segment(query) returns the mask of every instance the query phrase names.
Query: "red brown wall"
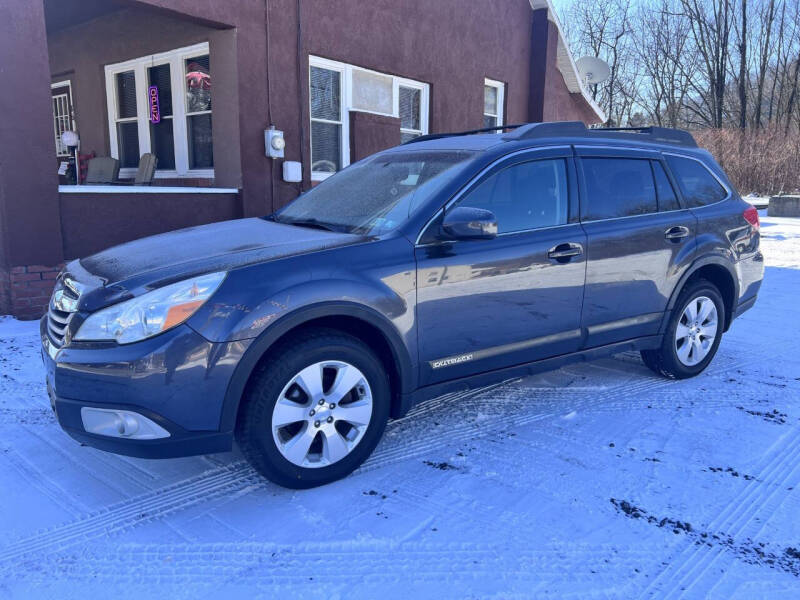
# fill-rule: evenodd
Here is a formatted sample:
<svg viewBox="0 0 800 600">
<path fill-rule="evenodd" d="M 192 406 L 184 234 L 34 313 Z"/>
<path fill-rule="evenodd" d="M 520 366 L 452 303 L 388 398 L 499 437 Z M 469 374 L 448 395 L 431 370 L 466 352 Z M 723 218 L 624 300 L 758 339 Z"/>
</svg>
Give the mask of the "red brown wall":
<svg viewBox="0 0 800 600">
<path fill-rule="evenodd" d="M 241 203 L 236 193 L 171 193 L 167 194 L 139 193 L 99 194 L 98 193 L 60 193 L 60 206 L 63 220 L 72 225 L 64 231 L 64 253 L 67 260 L 87 256 L 109 247 L 140 238 L 182 228 L 242 217 Z"/>
</svg>

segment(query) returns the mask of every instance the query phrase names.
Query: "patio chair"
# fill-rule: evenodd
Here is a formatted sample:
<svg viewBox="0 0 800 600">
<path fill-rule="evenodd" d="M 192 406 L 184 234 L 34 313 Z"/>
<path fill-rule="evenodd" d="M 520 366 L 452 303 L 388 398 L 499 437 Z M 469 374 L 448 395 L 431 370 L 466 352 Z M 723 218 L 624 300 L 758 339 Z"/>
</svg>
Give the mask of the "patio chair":
<svg viewBox="0 0 800 600">
<path fill-rule="evenodd" d="M 86 174 L 84 181 L 85 184 L 111 184 L 116 181 L 119 171 L 119 161 L 111 157 L 97 157 L 89 159 Z"/>
<path fill-rule="evenodd" d="M 115 181 L 114 183 L 118 185 L 135 185 L 139 186 L 146 185 L 151 185 L 157 165 L 157 157 L 151 153 L 145 153 L 140 158 L 136 174 L 133 180 L 129 180 Z"/>
<path fill-rule="evenodd" d="M 157 157 L 151 153 L 145 153 L 140 158 L 140 160 L 136 175 L 134 179 L 134 185 L 149 185 L 152 183 L 157 164 Z"/>
</svg>

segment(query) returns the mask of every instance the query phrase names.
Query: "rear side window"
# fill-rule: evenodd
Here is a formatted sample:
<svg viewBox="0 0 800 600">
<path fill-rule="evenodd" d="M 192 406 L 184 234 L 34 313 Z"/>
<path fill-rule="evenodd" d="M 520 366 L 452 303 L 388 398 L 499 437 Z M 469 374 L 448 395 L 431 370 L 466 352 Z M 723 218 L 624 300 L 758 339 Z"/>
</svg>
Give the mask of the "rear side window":
<svg viewBox="0 0 800 600">
<path fill-rule="evenodd" d="M 727 195 L 727 191 L 716 179 L 702 163 L 692 159 L 668 155 L 667 160 L 671 169 L 677 180 L 684 198 L 688 207 L 693 208 L 708 205 L 723 200 Z"/>
<path fill-rule="evenodd" d="M 663 212 L 665 211 L 678 210 L 680 207 L 676 195 L 662 164 L 657 161 L 653 161 L 653 173 L 655 178 L 657 193 L 659 210 Z"/>
<path fill-rule="evenodd" d="M 491 211 L 497 219 L 499 233 L 506 233 L 566 224 L 568 217 L 568 199 L 566 165 L 564 159 L 546 159 L 512 165 L 492 175 L 482 182 L 457 203 L 461 206 L 479 208 Z"/>
<path fill-rule="evenodd" d="M 654 213 L 658 210 L 653 176 L 649 159 L 603 158 L 583 158 L 582 162 L 586 187 L 586 199 L 587 207 L 584 211 L 584 220 L 597 220 Z"/>
</svg>

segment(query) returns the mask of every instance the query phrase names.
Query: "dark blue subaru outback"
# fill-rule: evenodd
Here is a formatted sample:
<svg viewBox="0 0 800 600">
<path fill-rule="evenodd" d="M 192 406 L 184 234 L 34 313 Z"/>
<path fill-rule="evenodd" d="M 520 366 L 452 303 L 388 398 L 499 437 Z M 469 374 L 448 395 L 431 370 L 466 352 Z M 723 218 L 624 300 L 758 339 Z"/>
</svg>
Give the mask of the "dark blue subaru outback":
<svg viewBox="0 0 800 600">
<path fill-rule="evenodd" d="M 132 242 L 68 264 L 59 278 L 41 332 L 48 387 L 61 426 L 77 440 L 108 451 L 143 457 L 172 457 L 231 450 L 234 437 L 251 464 L 272 481 L 291 487 L 311 487 L 343 477 L 359 466 L 375 448 L 390 417 L 402 417 L 416 402 L 451 391 L 487 384 L 625 350 L 639 350 L 646 365 L 667 378 L 696 376 L 710 363 L 731 321 L 754 304 L 763 276 L 757 211 L 739 197 L 723 171 L 687 132 L 666 129 L 588 130 L 580 122 L 521 125 L 507 133 L 432 135 L 371 156 L 334 175 L 275 214 L 191 228 Z"/>
</svg>

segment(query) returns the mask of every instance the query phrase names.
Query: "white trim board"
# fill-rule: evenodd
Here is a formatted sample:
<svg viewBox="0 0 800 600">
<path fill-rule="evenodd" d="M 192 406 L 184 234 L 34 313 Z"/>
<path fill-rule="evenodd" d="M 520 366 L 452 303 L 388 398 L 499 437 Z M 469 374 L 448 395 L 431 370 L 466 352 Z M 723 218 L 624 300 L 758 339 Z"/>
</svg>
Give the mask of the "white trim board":
<svg viewBox="0 0 800 600">
<path fill-rule="evenodd" d="M 152 186 L 99 185 L 59 185 L 58 189 L 59 193 L 82 193 L 115 195 L 120 194 L 238 194 L 239 190 L 236 188 L 220 188 L 202 187 Z"/>
</svg>

